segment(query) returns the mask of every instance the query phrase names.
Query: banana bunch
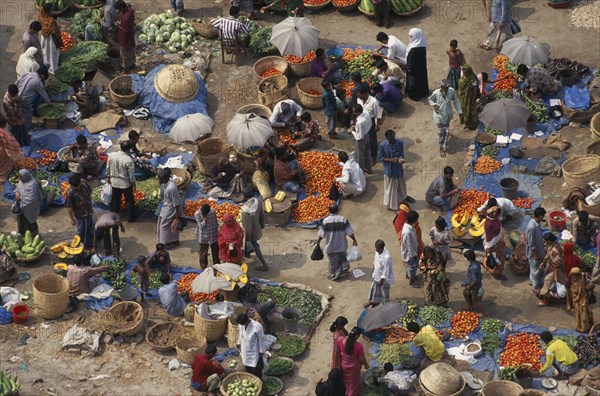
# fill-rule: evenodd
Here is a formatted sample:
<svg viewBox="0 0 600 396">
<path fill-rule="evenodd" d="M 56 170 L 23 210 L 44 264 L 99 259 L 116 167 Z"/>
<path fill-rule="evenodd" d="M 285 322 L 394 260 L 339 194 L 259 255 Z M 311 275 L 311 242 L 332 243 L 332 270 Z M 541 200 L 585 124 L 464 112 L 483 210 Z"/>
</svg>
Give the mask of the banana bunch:
<svg viewBox="0 0 600 396">
<path fill-rule="evenodd" d="M 422 5 L 423 0 L 391 0 L 391 5 L 395 12 L 402 14 L 403 13 L 407 13 L 412 11 L 416 9 Z"/>
<path fill-rule="evenodd" d="M 3 373 L 5 372 L 0 371 L 0 396 L 10 396 L 14 395 L 19 391 L 20 387 L 17 376 L 13 376 Z"/>
</svg>

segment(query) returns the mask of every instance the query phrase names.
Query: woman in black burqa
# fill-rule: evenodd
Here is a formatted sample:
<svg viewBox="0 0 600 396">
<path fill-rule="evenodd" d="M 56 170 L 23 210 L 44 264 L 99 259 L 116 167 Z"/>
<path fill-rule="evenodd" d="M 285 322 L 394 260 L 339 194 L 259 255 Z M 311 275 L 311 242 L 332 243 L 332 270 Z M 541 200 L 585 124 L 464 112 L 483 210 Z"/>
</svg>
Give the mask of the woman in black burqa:
<svg viewBox="0 0 600 396">
<path fill-rule="evenodd" d="M 410 99 L 416 101 L 429 96 L 429 92 L 427 66 L 427 41 L 421 29 L 417 28 L 411 28 L 409 32 L 409 42 L 407 50 L 407 78 L 406 93 Z"/>
</svg>

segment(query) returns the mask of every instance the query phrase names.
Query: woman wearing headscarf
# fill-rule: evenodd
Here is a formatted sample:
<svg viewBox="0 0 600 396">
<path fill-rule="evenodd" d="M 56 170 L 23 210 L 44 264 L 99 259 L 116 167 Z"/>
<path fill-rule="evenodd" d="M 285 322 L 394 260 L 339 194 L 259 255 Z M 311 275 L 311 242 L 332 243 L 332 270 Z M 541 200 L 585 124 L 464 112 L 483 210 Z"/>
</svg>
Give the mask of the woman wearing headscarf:
<svg viewBox="0 0 600 396">
<path fill-rule="evenodd" d="M 578 255 L 574 254 L 574 248 L 575 246 L 573 242 L 566 242 L 563 246 L 563 251 L 565 262 L 565 273 L 568 280 L 570 280 L 570 274 L 573 268 L 578 268 L 583 264 L 582 259 Z M 571 281 L 567 281 L 566 287 L 567 291 L 567 311 L 569 312 L 573 310 L 573 304 L 571 299 L 570 286 L 570 282 Z"/>
<path fill-rule="evenodd" d="M 26 73 L 31 72 L 36 72 L 39 68 L 39 64 L 35 58 L 36 54 L 38 53 L 38 49 L 34 47 L 29 47 L 19 58 L 16 68 L 16 72 L 17 78 Z"/>
<path fill-rule="evenodd" d="M 12 134 L 5 130 L 7 123 L 6 118 L 0 113 L 0 184 L 4 184 L 8 175 L 9 175 L 17 161 L 21 160 L 23 156 L 19 143 Z"/>
<path fill-rule="evenodd" d="M 417 28 L 411 28 L 409 32 L 409 43 L 407 49 L 407 81 L 406 92 L 410 99 L 416 101 L 424 97 L 429 96 L 429 92 L 427 68 L 427 58 L 426 54 L 428 45 L 421 29 Z"/>
<path fill-rule="evenodd" d="M 486 257 L 483 264 L 483 268 L 495 277 L 501 276 L 505 265 L 506 247 L 503 237 L 503 231 L 502 224 L 500 220 L 500 209 L 495 206 L 487 210 L 484 226 L 484 240 L 483 244 Z"/>
<path fill-rule="evenodd" d="M 329 329 L 332 334 L 333 342 L 332 357 L 332 361 L 331 368 L 339 368 L 341 363 L 340 360 L 340 352 L 338 348 L 337 343 L 338 338 L 347 336 L 348 332 L 344 326 L 348 324 L 348 320 L 343 316 L 338 316 L 332 324 Z"/>
<path fill-rule="evenodd" d="M 261 266 L 255 268 L 256 270 L 265 271 L 269 269 L 261 251 L 260 246 L 258 242 L 262 236 L 262 228 L 264 228 L 266 221 L 266 217 L 260 201 L 256 198 L 250 198 L 242 207 L 242 223 L 244 228 L 246 240 L 246 257 L 250 257 L 250 252 L 247 245 L 250 244 L 260 262 Z"/>
<path fill-rule="evenodd" d="M 470 65 L 466 64 L 462 66 L 462 76 L 459 81 L 458 91 L 458 95 L 462 111 L 463 111 L 463 121 L 466 129 L 474 130 L 478 127 L 479 123 L 477 109 L 477 100 L 479 96 L 479 92 L 477 76 L 474 73 Z"/>
<path fill-rule="evenodd" d="M 420 259 L 419 266 L 423 273 L 424 281 L 424 296 L 426 305 L 446 306 L 449 299 L 450 282 L 445 275 L 442 255 L 432 246 L 425 246 L 423 254 Z"/>
<path fill-rule="evenodd" d="M 361 388 L 361 378 L 360 374 L 362 365 L 365 369 L 369 369 L 370 367 L 365 357 L 363 345 L 358 340 L 363 331 L 359 328 L 355 326 L 346 337 L 342 336 L 336 340 L 336 344 L 340 352 L 340 365 L 346 389 L 345 396 L 359 396 Z"/>
<path fill-rule="evenodd" d="M 219 255 L 220 261 L 230 263 L 239 264 L 244 256 L 243 247 L 244 231 L 238 223 L 233 215 L 227 212 L 222 219 L 223 223 L 220 228 L 218 234 Z"/>
<path fill-rule="evenodd" d="M 33 235 L 37 235 L 39 232 L 37 221 L 40 211 L 40 205 L 44 198 L 41 187 L 35 180 L 29 171 L 25 169 L 21 169 L 19 172 L 19 181 L 16 187 L 15 200 L 20 203 L 21 211 L 17 216 L 18 230 L 19 234 L 24 235 L 26 231 L 30 231 Z"/>
<path fill-rule="evenodd" d="M 583 273 L 579 267 L 574 267 L 571 271 L 569 278 L 571 284 L 570 289 L 571 299 L 574 307 L 575 323 L 575 329 L 580 332 L 587 333 L 590 329 L 594 322 L 592 310 L 589 303 L 589 300 L 593 292 L 594 285 L 589 278 L 587 274 Z"/>
<path fill-rule="evenodd" d="M 59 65 L 59 61 L 61 42 L 60 30 L 56 19 L 49 14 L 52 8 L 52 4 L 46 2 L 40 12 L 39 21 L 42 25 L 41 36 L 41 45 L 43 52 L 43 60 L 45 65 L 47 65 L 49 74 L 54 74 Z"/>
<path fill-rule="evenodd" d="M 157 229 L 157 237 L 158 243 L 163 243 L 168 250 L 179 245 L 179 230 L 177 224 L 173 223 L 181 217 L 183 213 L 181 205 L 181 197 L 177 188 L 175 181 L 171 179 L 171 172 L 169 168 L 164 168 L 158 173 L 158 178 L 162 188 L 160 196 L 161 206 L 158 218 Z"/>
</svg>

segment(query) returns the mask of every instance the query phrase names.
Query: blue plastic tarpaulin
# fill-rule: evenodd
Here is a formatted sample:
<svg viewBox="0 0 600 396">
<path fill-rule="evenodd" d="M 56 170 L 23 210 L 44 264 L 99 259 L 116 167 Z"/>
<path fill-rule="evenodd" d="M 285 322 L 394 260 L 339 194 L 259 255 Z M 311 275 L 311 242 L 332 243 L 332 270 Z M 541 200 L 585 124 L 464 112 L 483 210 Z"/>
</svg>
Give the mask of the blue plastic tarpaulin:
<svg viewBox="0 0 600 396">
<path fill-rule="evenodd" d="M 155 89 L 154 83 L 154 79 L 157 73 L 168 65 L 159 65 L 150 71 L 145 77 L 134 74 L 132 76 L 133 90 L 139 93 L 138 107 L 143 107 L 148 108 L 152 116 L 152 120 L 154 129 L 162 133 L 168 133 L 175 122 L 180 118 L 186 115 L 196 113 L 208 114 L 206 106 L 207 94 L 207 90 L 203 80 L 198 73 L 195 73 L 199 86 L 198 94 L 189 101 L 181 103 L 176 103 L 170 102 L 162 98 Z"/>
</svg>

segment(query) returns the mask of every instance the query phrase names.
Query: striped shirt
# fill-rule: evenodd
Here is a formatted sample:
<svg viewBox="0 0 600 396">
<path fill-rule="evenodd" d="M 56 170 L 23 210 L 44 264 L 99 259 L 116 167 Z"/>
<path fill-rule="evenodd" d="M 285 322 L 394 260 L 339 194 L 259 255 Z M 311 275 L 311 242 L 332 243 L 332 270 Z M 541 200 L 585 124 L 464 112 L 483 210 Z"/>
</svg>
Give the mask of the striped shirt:
<svg viewBox="0 0 600 396">
<path fill-rule="evenodd" d="M 211 20 L 212 26 L 219 31 L 220 36 L 224 39 L 232 40 L 238 38 L 242 35 L 249 34 L 249 23 L 243 23 L 239 21 L 239 20 L 232 16 L 227 16 L 229 17 L 215 19 Z"/>
</svg>

